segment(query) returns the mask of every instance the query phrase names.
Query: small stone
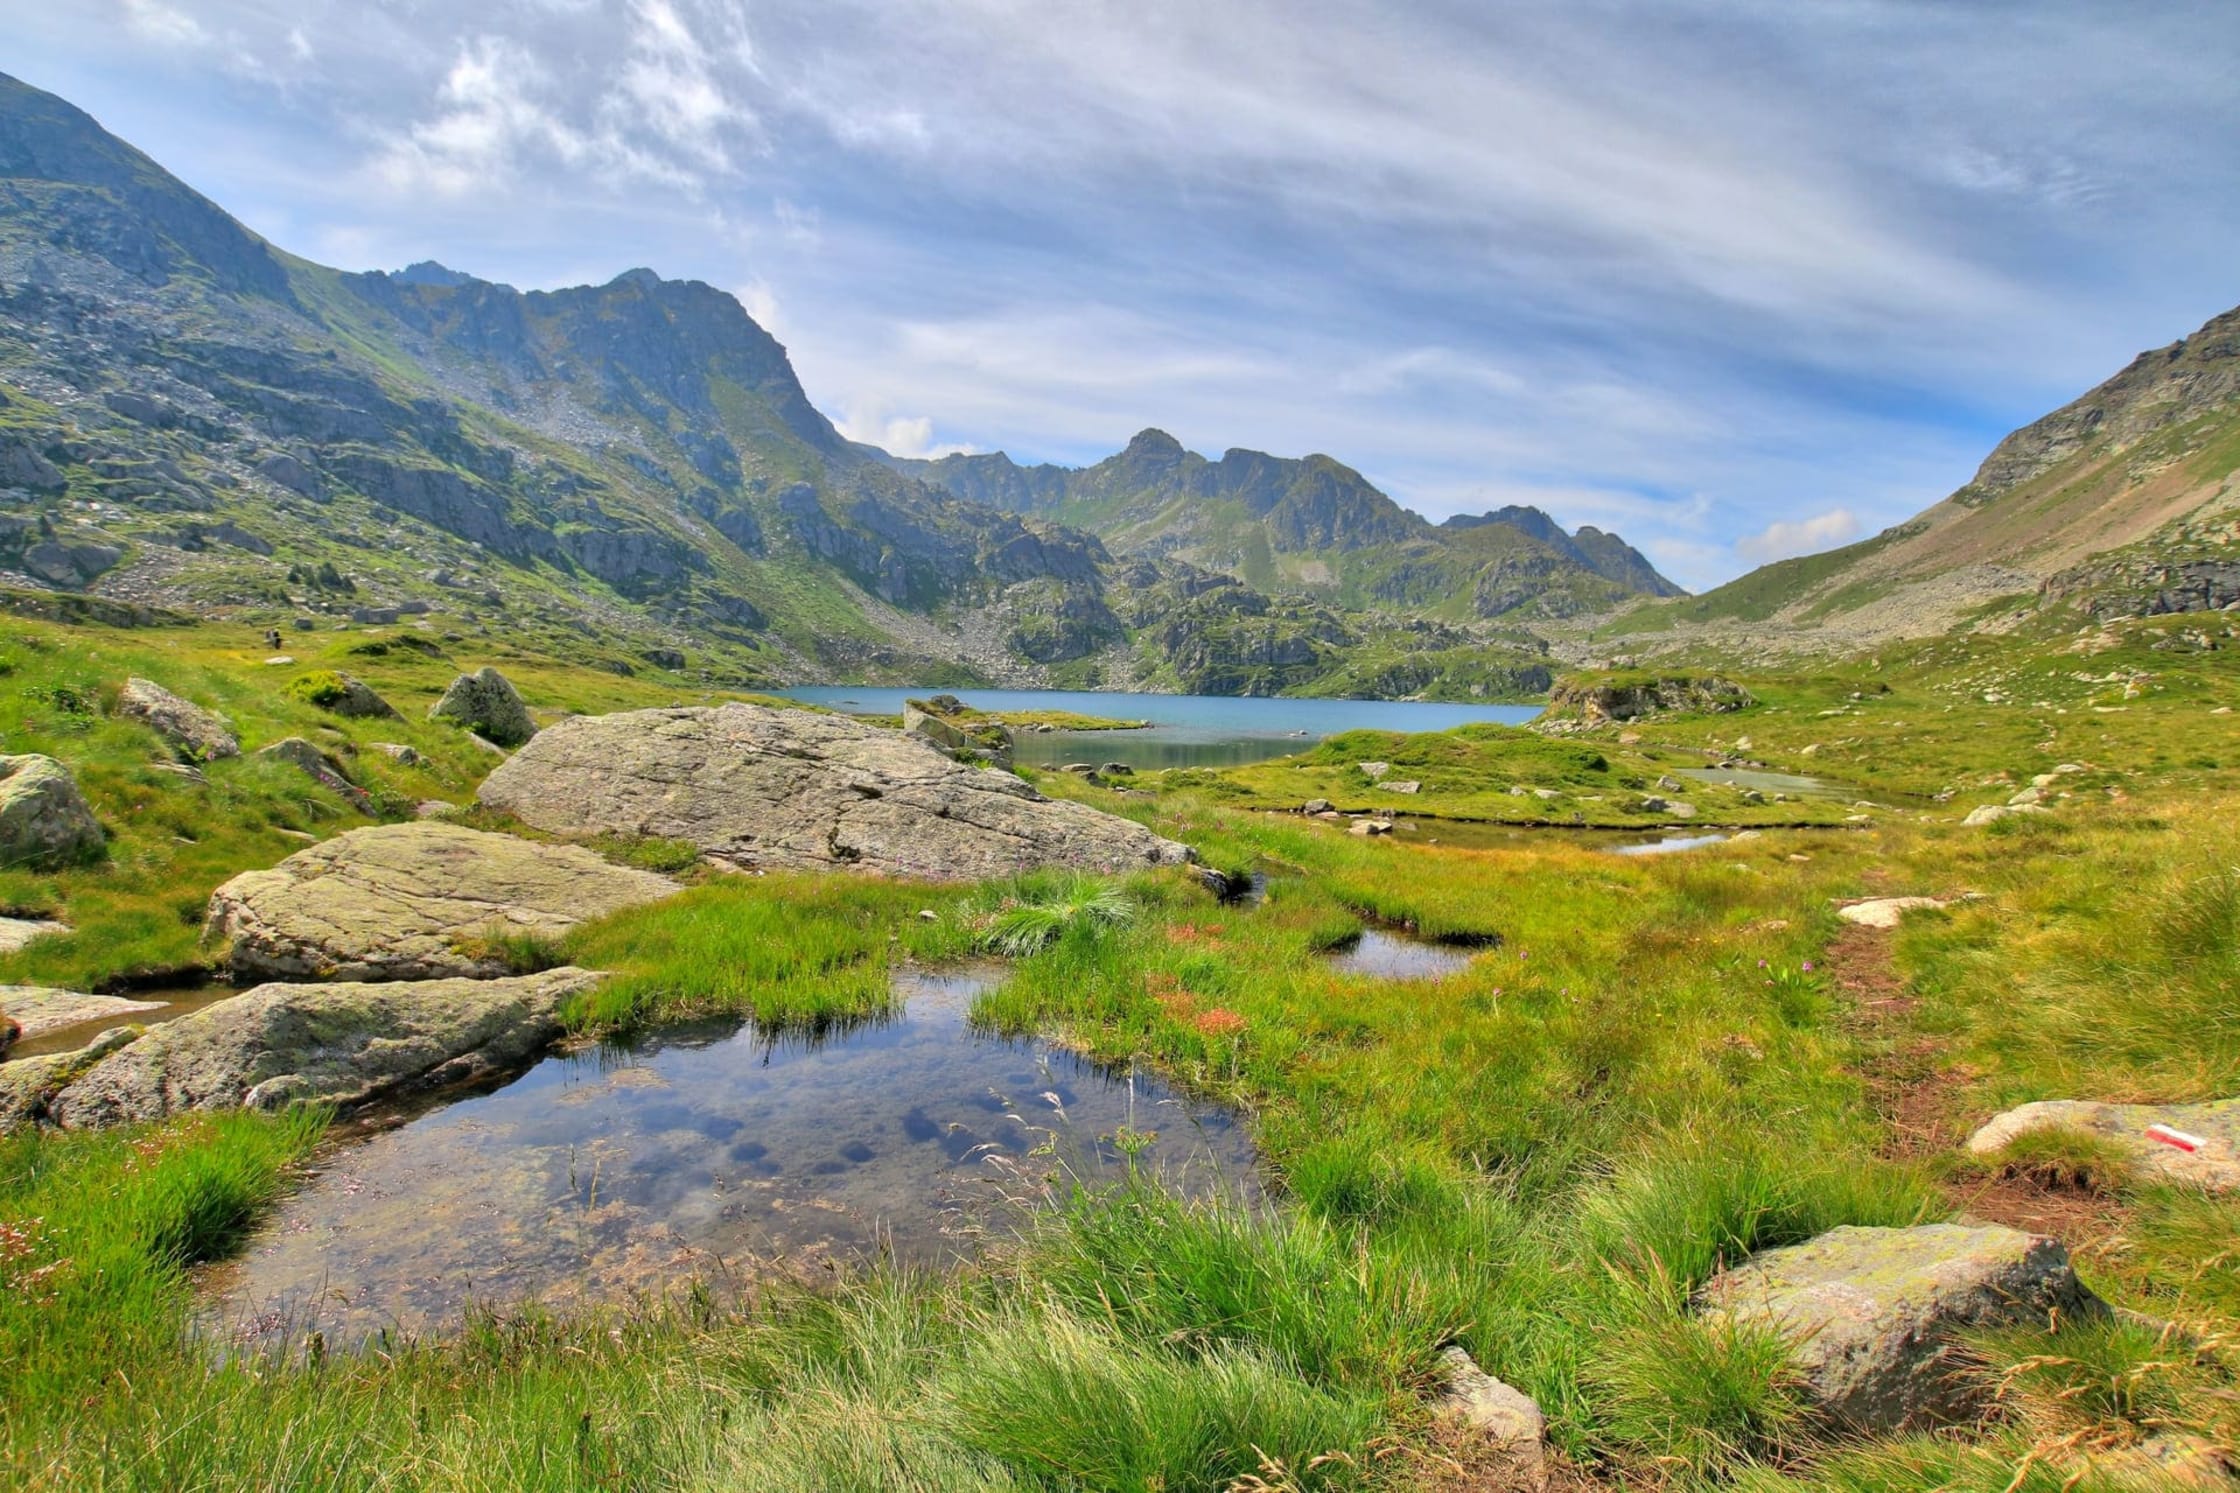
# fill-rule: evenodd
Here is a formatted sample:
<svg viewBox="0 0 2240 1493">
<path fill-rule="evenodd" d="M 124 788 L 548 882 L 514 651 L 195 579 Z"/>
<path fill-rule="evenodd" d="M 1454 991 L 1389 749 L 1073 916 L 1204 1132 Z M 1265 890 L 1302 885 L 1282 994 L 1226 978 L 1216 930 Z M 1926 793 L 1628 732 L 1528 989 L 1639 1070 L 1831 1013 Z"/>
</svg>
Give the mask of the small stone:
<svg viewBox="0 0 2240 1493">
<path fill-rule="evenodd" d="M 378 742 L 372 744 L 372 749 L 385 755 L 405 767 L 420 767 L 426 765 L 426 758 L 410 745 L 398 743 Z"/>
<path fill-rule="evenodd" d="M 1536 1468 L 1543 1457 L 1546 1425 L 1544 1413 L 1531 1397 L 1484 1372 L 1462 1347 L 1450 1344 L 1439 1351 L 1439 1366 L 1446 1384 L 1432 1405 L 1434 1414 L 1457 1423 Z"/>
<path fill-rule="evenodd" d="M 1392 771 L 1390 762 L 1374 761 L 1357 762 L 1358 769 L 1373 782 L 1380 780 Z"/>
<path fill-rule="evenodd" d="M 20 950 L 36 938 L 70 932 L 70 925 L 51 919 L 15 917 L 0 917 L 0 953 L 12 953 Z M 0 997 L 0 1007 L 4 1007 L 6 1001 Z"/>
<path fill-rule="evenodd" d="M 1307 801 L 1303 806 L 1301 812 L 1307 815 L 1319 815 L 1330 811 L 1333 806 L 1330 801 L 1324 798 L 1315 798 Z"/>
<path fill-rule="evenodd" d="M 1397 780 L 1386 779 L 1377 784 L 1381 790 L 1395 793 L 1411 795 L 1420 793 L 1422 784 L 1417 780 Z"/>
</svg>

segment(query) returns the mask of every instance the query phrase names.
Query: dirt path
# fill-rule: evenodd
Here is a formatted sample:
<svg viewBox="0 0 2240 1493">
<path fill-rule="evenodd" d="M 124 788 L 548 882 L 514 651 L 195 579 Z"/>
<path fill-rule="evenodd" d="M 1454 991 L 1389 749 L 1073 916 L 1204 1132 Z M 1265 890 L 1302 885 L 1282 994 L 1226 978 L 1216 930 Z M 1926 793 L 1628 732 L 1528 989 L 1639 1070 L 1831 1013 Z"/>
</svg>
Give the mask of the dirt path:
<svg viewBox="0 0 2240 1493">
<path fill-rule="evenodd" d="M 1980 1115 L 1973 1112 L 1971 1091 L 1976 1071 L 1950 1059 L 1943 1042 L 1918 1030 L 1912 1018 L 1919 1004 L 1893 960 L 1891 933 L 1848 923 L 1826 951 L 1825 966 L 1842 1005 L 1841 1021 L 1860 1046 L 1857 1069 L 1888 1132 L 1882 1153 L 1894 1159 L 1918 1160 L 1957 1155 Z M 2058 1179 L 1963 1172 L 1941 1183 L 1949 1206 L 1961 1215 L 2060 1238 L 2078 1255 L 2108 1248 L 2123 1228 L 2125 1212 L 2114 1200 Z"/>
</svg>

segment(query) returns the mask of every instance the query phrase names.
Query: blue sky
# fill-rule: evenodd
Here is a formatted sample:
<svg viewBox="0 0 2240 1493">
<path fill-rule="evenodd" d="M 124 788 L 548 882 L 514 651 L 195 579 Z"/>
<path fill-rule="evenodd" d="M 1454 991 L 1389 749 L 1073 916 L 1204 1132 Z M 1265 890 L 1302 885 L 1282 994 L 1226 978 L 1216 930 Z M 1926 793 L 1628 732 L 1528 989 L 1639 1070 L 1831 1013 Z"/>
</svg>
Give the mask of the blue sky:
<svg viewBox="0 0 2240 1493">
<path fill-rule="evenodd" d="M 1623 533 L 1691 588 L 1895 523 L 1961 483 L 1996 439 L 2240 300 L 2240 4 L 2087 0 L 1410 0 L 1131 0 L 0 0 L 0 68 L 70 98 L 287 249 L 348 268 L 393 268 L 424 257 L 527 288 L 605 280 L 636 264 L 730 289 L 787 344 L 813 399 L 852 435 L 910 453 L 1004 449 L 1021 460 L 1093 461 L 1153 424 L 1200 450 L 1328 451 L 1431 517 L 1518 501 Z"/>
</svg>

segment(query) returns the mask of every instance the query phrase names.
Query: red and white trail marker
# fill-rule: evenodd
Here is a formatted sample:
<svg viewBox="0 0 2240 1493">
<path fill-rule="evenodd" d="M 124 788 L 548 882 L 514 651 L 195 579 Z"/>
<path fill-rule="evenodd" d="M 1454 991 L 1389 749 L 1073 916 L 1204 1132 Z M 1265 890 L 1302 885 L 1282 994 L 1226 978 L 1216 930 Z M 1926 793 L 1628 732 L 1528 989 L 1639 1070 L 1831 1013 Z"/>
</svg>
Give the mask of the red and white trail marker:
<svg viewBox="0 0 2240 1493">
<path fill-rule="evenodd" d="M 2149 1139 L 2190 1153 L 2197 1152 L 2206 1144 L 2204 1138 L 2161 1124 L 2153 1124 L 2144 1131 Z"/>
</svg>

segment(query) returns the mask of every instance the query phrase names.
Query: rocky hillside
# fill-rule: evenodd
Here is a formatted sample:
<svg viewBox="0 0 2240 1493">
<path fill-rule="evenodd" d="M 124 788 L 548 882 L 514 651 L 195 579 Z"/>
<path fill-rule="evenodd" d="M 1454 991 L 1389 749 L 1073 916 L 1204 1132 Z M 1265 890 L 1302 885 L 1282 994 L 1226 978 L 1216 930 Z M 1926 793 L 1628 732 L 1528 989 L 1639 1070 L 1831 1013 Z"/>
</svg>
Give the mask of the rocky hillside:
<svg viewBox="0 0 2240 1493">
<path fill-rule="evenodd" d="M 1393 608 L 1451 620 L 1572 616 L 1641 595 L 1664 597 L 1682 594 L 1622 539 L 1589 527 L 1572 536 L 1537 509 L 1514 507 L 1433 526 L 1327 455 L 1290 459 L 1236 447 L 1215 461 L 1187 450 L 1166 431 L 1143 430 L 1119 453 L 1088 468 L 1021 467 L 1002 453 L 951 456 L 931 461 L 896 461 L 894 465 L 963 497 L 1095 532 L 1120 554 L 1173 558 L 1235 574 L 1261 591 L 1310 595 L 1351 607 Z"/>
<path fill-rule="evenodd" d="M 1635 608 L 1604 627 L 1599 640 L 1652 649 L 1679 641 L 1730 638 L 1740 632 L 1788 646 L 1843 647 L 1943 632 L 1975 615 L 1997 620 L 2037 607 L 2065 607 L 2092 616 L 2205 610 L 2240 602 L 2240 454 L 2240 309 L 2216 317 L 2191 336 L 2144 355 L 2083 397 L 2003 439 L 1965 486 L 1917 516 L 1857 545 L 1770 565 L 1701 596 Z"/>
<path fill-rule="evenodd" d="M 840 435 L 810 401 L 780 345 L 725 292 L 635 269 L 604 285 L 525 293 L 425 261 L 398 273 L 342 273 L 281 252 L 64 101 L 0 76 L 0 582 L 237 617 L 257 627 L 420 613 L 457 628 L 535 637 L 618 671 L 652 666 L 743 682 L 826 679 L 1130 685 L 1249 690 L 1354 688 L 1415 648 L 1408 614 L 1366 610 L 1344 595 L 1279 600 L 1173 560 L 1147 574 L 1030 493 L 931 484 Z M 1292 552 L 1353 542 L 1363 504 L 1384 513 L 1373 542 L 1391 548 L 1428 528 L 1330 461 L 1311 482 L 1261 457 L 1269 472 L 1230 484 Z M 1437 630 L 1437 660 L 1402 671 L 1416 693 L 1510 693 L 1545 686 L 1537 641 L 1502 629 Z M 1201 598 L 1178 614 L 1149 600 L 1178 586 Z M 1150 485 L 1109 472 L 1114 490 Z"/>
</svg>

